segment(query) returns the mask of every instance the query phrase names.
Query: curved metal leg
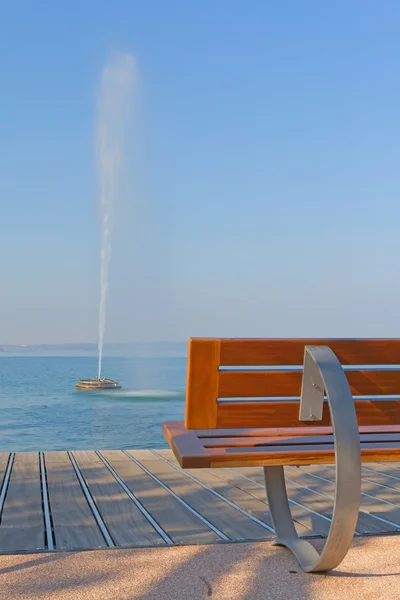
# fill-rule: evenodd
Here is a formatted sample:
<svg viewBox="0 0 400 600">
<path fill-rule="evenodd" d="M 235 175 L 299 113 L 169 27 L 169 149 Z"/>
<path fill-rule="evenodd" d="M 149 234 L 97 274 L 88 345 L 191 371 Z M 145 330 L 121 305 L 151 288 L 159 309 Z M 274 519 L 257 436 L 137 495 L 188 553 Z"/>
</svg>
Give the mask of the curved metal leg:
<svg viewBox="0 0 400 600">
<path fill-rule="evenodd" d="M 272 544 L 285 546 L 293 552 L 302 569 L 306 572 L 310 572 L 319 559 L 318 553 L 310 543 L 306 540 L 299 538 L 295 529 L 289 506 L 286 489 L 283 466 L 264 467 L 264 469 L 268 502 L 273 523 L 277 537 Z"/>
<path fill-rule="evenodd" d="M 352 542 L 357 522 L 360 501 L 361 481 L 361 464 L 359 434 L 353 399 L 348 384 L 346 376 L 337 358 L 329 348 L 324 346 L 306 347 L 300 412 L 301 420 L 316 420 L 322 418 L 322 407 L 325 389 L 330 408 L 335 444 L 336 472 L 336 487 L 331 527 L 321 556 L 308 541 L 299 538 L 295 529 L 290 511 L 287 495 L 283 466 L 270 466 L 264 467 L 267 494 L 271 515 L 277 536 L 275 543 L 289 548 L 295 555 L 302 569 L 306 572 L 326 571 L 335 568 L 344 558 Z"/>
</svg>

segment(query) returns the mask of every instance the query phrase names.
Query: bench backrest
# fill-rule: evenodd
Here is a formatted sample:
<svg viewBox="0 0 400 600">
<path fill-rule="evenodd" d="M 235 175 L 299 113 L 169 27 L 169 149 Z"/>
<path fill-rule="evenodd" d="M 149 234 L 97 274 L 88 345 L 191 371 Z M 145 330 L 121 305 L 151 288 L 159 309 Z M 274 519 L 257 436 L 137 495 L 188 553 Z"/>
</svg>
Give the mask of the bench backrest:
<svg viewBox="0 0 400 600">
<path fill-rule="evenodd" d="M 400 339 L 204 339 L 192 338 L 189 344 L 185 424 L 188 429 L 197 429 L 300 426 L 299 409 L 304 351 L 305 345 L 327 345 L 332 349 L 345 369 L 351 390 L 355 400 L 359 425 L 400 424 Z M 323 420 L 311 424 L 315 426 L 330 425 L 329 407 L 325 401 Z"/>
</svg>

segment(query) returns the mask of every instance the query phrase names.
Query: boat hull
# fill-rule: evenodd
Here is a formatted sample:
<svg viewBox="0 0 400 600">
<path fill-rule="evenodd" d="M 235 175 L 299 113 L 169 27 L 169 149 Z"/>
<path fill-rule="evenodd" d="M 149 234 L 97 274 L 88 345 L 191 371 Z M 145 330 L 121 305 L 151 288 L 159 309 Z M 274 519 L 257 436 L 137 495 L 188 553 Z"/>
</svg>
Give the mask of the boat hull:
<svg viewBox="0 0 400 600">
<path fill-rule="evenodd" d="M 121 387 L 118 381 L 108 380 L 79 380 L 75 387 L 79 390 L 93 390 L 91 391 L 101 390 L 120 389 Z"/>
</svg>

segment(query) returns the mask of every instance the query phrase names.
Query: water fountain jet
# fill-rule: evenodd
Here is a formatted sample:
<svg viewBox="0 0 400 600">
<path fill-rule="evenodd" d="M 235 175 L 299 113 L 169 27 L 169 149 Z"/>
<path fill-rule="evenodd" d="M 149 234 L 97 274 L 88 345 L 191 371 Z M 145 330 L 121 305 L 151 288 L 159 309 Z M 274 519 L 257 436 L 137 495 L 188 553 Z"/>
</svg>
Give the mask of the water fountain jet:
<svg viewBox="0 0 400 600">
<path fill-rule="evenodd" d="M 113 221 L 115 205 L 119 194 L 122 181 L 125 134 L 127 130 L 132 110 L 132 103 L 137 77 L 136 65 L 133 56 L 129 54 L 116 54 L 107 62 L 102 71 L 97 112 L 97 124 L 96 149 L 98 170 L 99 200 L 101 227 L 100 276 L 99 328 L 98 341 L 98 370 L 96 379 L 90 380 L 80 380 L 90 387 L 82 388 L 82 384 L 75 385 L 79 389 L 94 389 L 114 387 L 119 387 L 118 382 L 107 379 L 101 379 L 103 350 L 106 320 L 106 312 L 110 264 L 112 248 Z"/>
</svg>

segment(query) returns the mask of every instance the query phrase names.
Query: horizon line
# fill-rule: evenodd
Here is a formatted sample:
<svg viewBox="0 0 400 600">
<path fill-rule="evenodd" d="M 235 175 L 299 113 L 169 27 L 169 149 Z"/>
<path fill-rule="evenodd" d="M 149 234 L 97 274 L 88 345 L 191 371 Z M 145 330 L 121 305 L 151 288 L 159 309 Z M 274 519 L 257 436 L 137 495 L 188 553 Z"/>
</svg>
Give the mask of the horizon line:
<svg viewBox="0 0 400 600">
<path fill-rule="evenodd" d="M 32 347 L 55 346 L 98 346 L 98 342 L 56 342 L 34 343 L 25 344 L 11 343 L 4 343 L 0 342 L 0 347 L 9 347 L 28 348 Z M 138 341 L 122 342 L 105 342 L 103 346 L 117 345 L 121 346 L 125 345 L 146 344 L 178 344 L 187 343 L 187 340 L 170 341 L 168 340 L 153 340 L 149 341 L 143 340 Z"/>
</svg>

